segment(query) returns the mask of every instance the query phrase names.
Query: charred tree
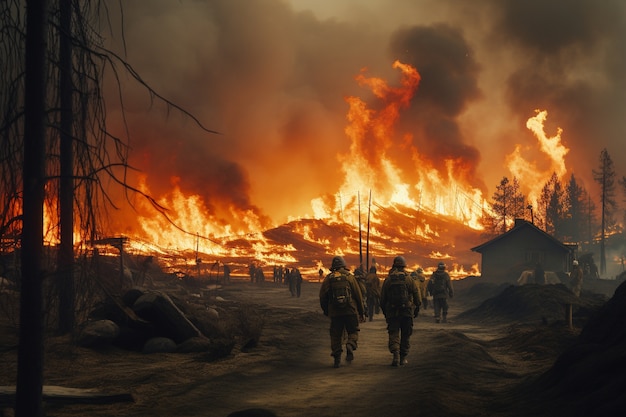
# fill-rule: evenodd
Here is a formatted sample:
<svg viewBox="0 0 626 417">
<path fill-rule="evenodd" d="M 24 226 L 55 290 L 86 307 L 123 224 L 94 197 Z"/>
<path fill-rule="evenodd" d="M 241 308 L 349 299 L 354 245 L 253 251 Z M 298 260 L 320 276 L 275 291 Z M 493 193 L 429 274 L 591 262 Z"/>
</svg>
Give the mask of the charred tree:
<svg viewBox="0 0 626 417">
<path fill-rule="evenodd" d="M 606 148 L 601 151 L 600 158 L 600 162 L 598 170 L 593 170 L 594 179 L 600 186 L 601 214 L 600 247 L 600 274 L 606 273 L 606 255 L 605 242 L 607 229 L 611 226 L 613 222 L 612 218 L 613 212 L 616 206 L 615 195 L 615 172 L 613 162 Z"/>
<path fill-rule="evenodd" d="M 58 250 L 57 267 L 57 277 L 59 300 L 59 312 L 58 327 L 59 333 L 64 334 L 71 332 L 74 326 L 75 316 L 75 294 L 73 273 L 74 261 L 74 187 L 73 114 L 72 51 L 71 29 L 72 5 L 72 0 L 59 0 L 59 70 L 60 134 L 59 157 L 60 172 L 59 185 L 59 212 L 60 242 Z"/>
<path fill-rule="evenodd" d="M 44 277 L 43 268 L 43 208 L 45 193 L 45 148 L 46 126 L 46 98 L 47 2 L 43 0 L 28 0 L 26 12 L 25 70 L 23 190 L 23 220 L 21 250 L 21 261 L 22 279 L 20 291 L 20 321 L 15 412 L 16 417 L 37 417 L 42 415 L 43 359 L 43 324 L 42 281 Z"/>
</svg>

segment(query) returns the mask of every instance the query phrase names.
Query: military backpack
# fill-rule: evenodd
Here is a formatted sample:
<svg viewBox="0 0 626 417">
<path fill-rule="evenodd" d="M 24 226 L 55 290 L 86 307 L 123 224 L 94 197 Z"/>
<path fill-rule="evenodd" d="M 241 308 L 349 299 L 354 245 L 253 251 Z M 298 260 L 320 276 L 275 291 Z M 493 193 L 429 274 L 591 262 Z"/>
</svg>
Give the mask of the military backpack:
<svg viewBox="0 0 626 417">
<path fill-rule="evenodd" d="M 388 308 L 397 309 L 409 308 L 411 304 L 407 282 L 407 277 L 406 273 L 399 271 L 395 271 L 390 274 L 388 286 L 386 290 L 387 294 L 388 294 L 386 298 Z"/>
<path fill-rule="evenodd" d="M 446 294 L 446 280 L 445 275 L 437 273 L 434 273 L 431 279 L 432 280 L 432 284 L 431 291 L 432 295 L 439 295 Z"/>
<path fill-rule="evenodd" d="M 331 275 L 329 279 L 330 283 L 330 289 L 329 293 L 330 297 L 330 302 L 335 306 L 340 308 L 345 307 L 349 305 L 352 298 L 352 293 L 350 285 L 346 275 L 336 271 L 331 273 Z"/>
</svg>

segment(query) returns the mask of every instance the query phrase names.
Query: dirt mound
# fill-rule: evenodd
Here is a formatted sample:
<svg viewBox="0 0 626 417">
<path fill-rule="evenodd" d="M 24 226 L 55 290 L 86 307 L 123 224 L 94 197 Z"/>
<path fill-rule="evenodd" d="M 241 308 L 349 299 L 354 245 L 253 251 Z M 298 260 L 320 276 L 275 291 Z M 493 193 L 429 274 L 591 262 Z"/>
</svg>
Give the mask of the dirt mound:
<svg viewBox="0 0 626 417">
<path fill-rule="evenodd" d="M 590 311 L 596 310 L 604 301 L 603 297 L 588 292 L 579 298 L 574 296 L 570 290 L 562 284 L 552 285 L 537 285 L 531 284 L 522 286 L 508 286 L 496 296 L 486 300 L 476 307 L 461 313 L 457 316 L 456 320 L 469 320 L 477 322 L 495 321 L 500 322 L 533 322 L 537 321 L 547 324 L 554 321 L 563 321 L 565 317 L 565 307 L 568 303 L 573 305 L 578 315 L 588 315 Z"/>
<path fill-rule="evenodd" d="M 626 357 L 624 353 L 626 349 L 626 284 L 621 284 L 613 296 L 584 327 L 574 345 L 562 353 L 551 368 L 530 386 L 528 397 L 536 399 L 535 407 L 542 412 L 535 415 L 547 415 L 558 410 L 560 415 L 579 416 L 611 416 L 622 415 L 626 407 L 626 393 L 623 388 L 626 384 Z M 552 404 L 551 409 L 546 410 L 545 404 Z"/>
</svg>

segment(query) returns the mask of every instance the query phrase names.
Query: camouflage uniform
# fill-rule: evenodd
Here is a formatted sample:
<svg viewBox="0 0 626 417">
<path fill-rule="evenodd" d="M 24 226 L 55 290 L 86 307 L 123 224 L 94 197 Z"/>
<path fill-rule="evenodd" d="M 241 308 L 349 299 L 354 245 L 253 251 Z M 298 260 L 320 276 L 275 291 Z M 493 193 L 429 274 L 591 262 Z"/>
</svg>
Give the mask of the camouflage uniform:
<svg viewBox="0 0 626 417">
<path fill-rule="evenodd" d="M 392 366 L 403 365 L 407 363 L 406 357 L 410 349 L 410 340 L 413 330 L 413 318 L 417 317 L 421 303 L 419 292 L 414 280 L 410 277 L 408 272 L 404 270 L 406 263 L 403 257 L 395 257 L 393 266 L 383 284 L 381 290 L 380 305 L 387 322 L 388 338 L 388 344 L 389 350 L 393 355 Z M 406 286 L 409 299 L 408 305 L 400 308 L 396 308 L 392 306 L 389 292 L 393 279 L 399 279 L 404 280 Z"/>
<path fill-rule="evenodd" d="M 327 275 L 322 283 L 319 295 L 321 308 L 326 316 L 330 317 L 331 322 L 330 328 L 331 355 L 335 360 L 335 367 L 339 366 L 342 351 L 344 330 L 347 334 L 346 349 L 346 359 L 349 363 L 353 357 L 353 351 L 357 349 L 359 326 L 359 322 L 364 320 L 364 309 L 363 299 L 360 288 L 353 274 L 346 268 L 345 263 L 341 257 L 335 257 L 331 269 L 331 273 Z M 347 280 L 351 293 L 351 298 L 348 304 L 344 307 L 339 307 L 331 302 L 331 280 L 335 273 L 339 273 Z"/>
<path fill-rule="evenodd" d="M 373 317 L 374 313 L 378 313 L 380 306 L 380 296 L 381 286 L 380 281 L 376 272 L 376 268 L 372 266 L 369 270 L 368 274 L 366 275 L 365 282 L 367 290 L 366 296 L 367 314 L 369 321 L 373 321 Z"/>
<path fill-rule="evenodd" d="M 422 268 L 418 268 L 417 270 L 411 273 L 411 277 L 415 280 L 417 286 L 420 293 L 420 298 L 422 302 L 421 308 L 425 310 L 428 306 L 427 289 L 427 282 Z"/>
<path fill-rule="evenodd" d="M 450 276 L 445 270 L 445 264 L 439 263 L 438 268 L 431 276 L 427 285 L 427 291 L 432 295 L 435 321 L 438 323 L 440 322 L 440 317 L 443 317 L 443 322 L 446 323 L 449 306 L 448 303 L 448 297 L 453 298 L 453 289 Z M 435 283 L 435 280 L 442 280 L 442 285 L 440 286 Z"/>
<path fill-rule="evenodd" d="M 583 270 L 579 267 L 578 263 L 575 263 L 570 274 L 570 288 L 573 293 L 579 298 L 582 288 L 583 282 Z"/>
</svg>

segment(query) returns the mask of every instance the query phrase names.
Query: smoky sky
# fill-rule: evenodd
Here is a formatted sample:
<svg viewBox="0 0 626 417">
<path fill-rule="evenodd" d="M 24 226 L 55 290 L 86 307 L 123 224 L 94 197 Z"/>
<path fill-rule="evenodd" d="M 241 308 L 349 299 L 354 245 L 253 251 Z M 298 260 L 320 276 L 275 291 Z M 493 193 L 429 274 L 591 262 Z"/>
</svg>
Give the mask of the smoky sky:
<svg viewBox="0 0 626 417">
<path fill-rule="evenodd" d="M 118 2 L 111 2 L 113 32 L 106 42 L 124 56 L 150 86 L 190 112 L 219 135 L 204 133 L 192 121 L 152 101 L 142 87 L 123 77 L 124 106 L 131 135 L 131 163 L 145 175 L 149 187 L 155 194 L 166 194 L 173 181 L 186 193 L 201 195 L 209 210 L 223 211 L 225 207 L 250 210 L 280 223 L 288 217 L 310 214 L 310 200 L 336 192 L 343 181 L 339 162 L 351 145 L 345 133 L 348 96 L 360 97 L 376 109 L 373 95 L 354 80 L 361 71 L 397 84 L 399 76 L 391 64 L 396 60 L 413 65 L 422 77 L 410 106 L 402 111 L 390 155 L 406 170 L 414 169 L 400 145 L 408 133 L 416 150 L 443 171 L 445 159 L 455 160 L 461 178 L 491 195 L 500 179 L 510 174 L 502 162 L 518 142 L 528 147 L 531 159 L 536 142 L 524 124 L 537 108 L 549 111 L 547 130 L 562 128 L 565 145 L 570 149 L 567 166 L 592 189 L 591 173 L 604 146 L 616 157 L 626 151 L 625 30 L 625 7 L 622 1 L 567 0 L 383 1 L 341 2 L 306 2 L 279 0 L 155 0 L 148 2 L 124 2 L 122 20 Z M 110 98 L 111 129 L 121 131 L 119 104 Z M 625 169 L 616 163 L 619 174 Z"/>
<path fill-rule="evenodd" d="M 459 178 L 466 181 L 474 182 L 473 170 L 477 167 L 480 155 L 477 149 L 466 144 L 462 133 L 455 120 L 464 109 L 481 95 L 478 85 L 479 66 L 470 47 L 459 30 L 446 24 L 437 24 L 430 26 L 418 26 L 400 29 L 393 34 L 390 41 L 390 55 L 395 56 L 416 68 L 421 76 L 419 89 L 403 119 L 401 130 L 417 133 L 414 137 L 416 148 L 437 166 L 447 159 L 458 160 L 463 167 L 470 167 L 470 172 L 463 173 L 470 178 Z M 483 186 L 475 183 L 474 186 Z"/>
<path fill-rule="evenodd" d="M 626 110 L 626 92 L 624 83 L 626 70 L 626 49 L 622 45 L 626 35 L 625 3 L 620 1 L 607 1 L 597 2 L 585 0 L 519 1 L 493 1 L 495 16 L 492 37 L 500 42 L 500 47 L 516 49 L 519 59 L 516 67 L 507 78 L 505 89 L 506 100 L 510 108 L 529 108 L 533 106 L 549 110 L 553 133 L 557 123 L 564 129 L 567 144 L 571 149 L 572 168 L 580 176 L 589 178 L 589 171 L 596 167 L 601 149 L 605 146 L 616 158 L 624 152 L 625 125 L 621 120 Z"/>
</svg>

